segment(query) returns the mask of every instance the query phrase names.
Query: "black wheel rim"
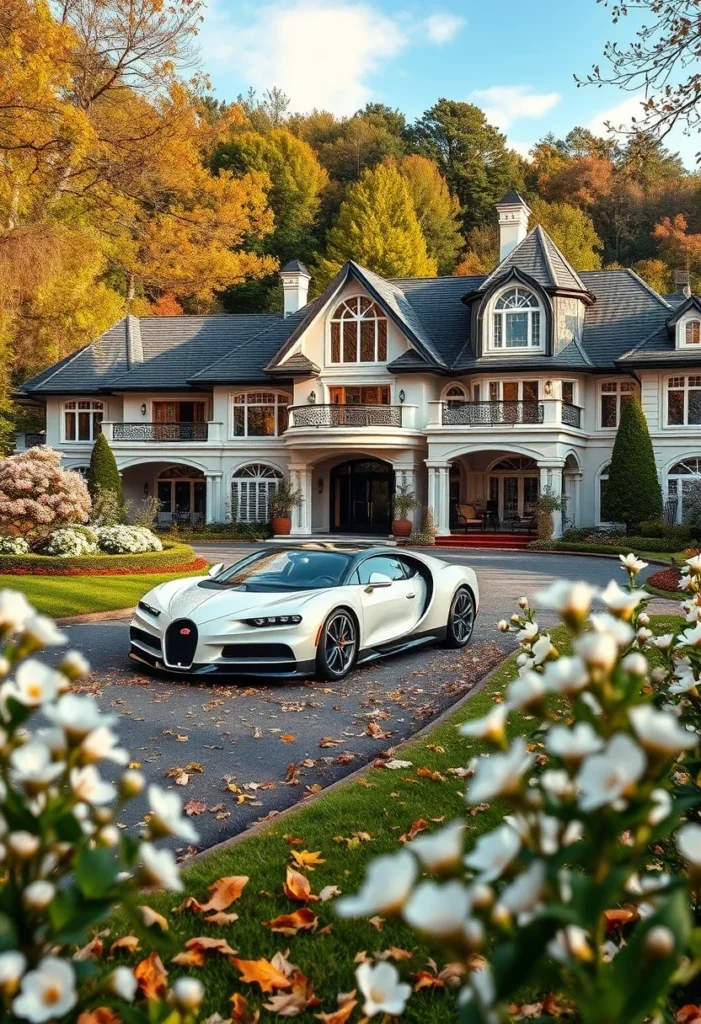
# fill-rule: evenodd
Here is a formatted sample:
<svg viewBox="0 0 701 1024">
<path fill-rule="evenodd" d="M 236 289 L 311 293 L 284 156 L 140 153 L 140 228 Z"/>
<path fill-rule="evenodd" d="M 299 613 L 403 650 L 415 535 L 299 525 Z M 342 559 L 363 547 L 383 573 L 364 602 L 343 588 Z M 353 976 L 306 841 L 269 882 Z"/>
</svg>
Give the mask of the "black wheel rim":
<svg viewBox="0 0 701 1024">
<path fill-rule="evenodd" d="M 454 636 L 458 642 L 463 643 L 470 639 L 474 622 L 474 610 L 471 598 L 467 593 L 461 592 L 456 597 L 453 610 L 453 618 L 452 623 Z"/>
<path fill-rule="evenodd" d="M 337 674 L 347 671 L 351 665 L 354 657 L 356 646 L 356 630 L 350 615 L 343 613 L 339 613 L 332 618 L 328 624 L 326 631 L 325 648 L 326 662 L 330 670 Z"/>
</svg>

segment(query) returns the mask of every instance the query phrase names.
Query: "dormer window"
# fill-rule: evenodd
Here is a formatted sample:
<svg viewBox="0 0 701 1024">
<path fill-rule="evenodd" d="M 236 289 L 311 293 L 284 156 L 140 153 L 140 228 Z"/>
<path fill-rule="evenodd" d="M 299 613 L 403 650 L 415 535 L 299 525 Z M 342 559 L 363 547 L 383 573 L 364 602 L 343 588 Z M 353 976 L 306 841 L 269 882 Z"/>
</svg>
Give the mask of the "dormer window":
<svg viewBox="0 0 701 1024">
<path fill-rule="evenodd" d="M 541 324 L 542 320 L 540 304 L 535 294 L 522 287 L 510 287 L 496 298 L 493 307 L 491 349 L 497 351 L 516 349 L 542 349 Z"/>
<path fill-rule="evenodd" d="M 687 346 L 699 346 L 701 343 L 701 320 L 696 319 L 686 321 L 684 337 L 684 344 Z"/>
<path fill-rule="evenodd" d="M 334 312 L 330 324 L 330 362 L 336 364 L 370 363 L 387 362 L 387 321 L 376 304 L 366 297 L 356 296 L 341 303 Z"/>
</svg>

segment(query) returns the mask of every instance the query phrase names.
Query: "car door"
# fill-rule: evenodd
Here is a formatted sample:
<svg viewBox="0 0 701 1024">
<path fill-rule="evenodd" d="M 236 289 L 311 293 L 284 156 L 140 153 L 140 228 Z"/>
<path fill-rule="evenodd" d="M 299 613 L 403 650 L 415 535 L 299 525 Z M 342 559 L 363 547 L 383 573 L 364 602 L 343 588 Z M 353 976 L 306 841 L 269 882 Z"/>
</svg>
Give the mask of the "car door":
<svg viewBox="0 0 701 1024">
<path fill-rule="evenodd" d="M 390 555 L 380 554 L 367 557 L 357 569 L 359 585 L 363 588 L 361 602 L 363 613 L 363 647 L 370 647 L 390 641 L 410 631 L 416 616 L 417 589 L 413 580 L 407 579 L 405 567 L 401 559 Z"/>
</svg>

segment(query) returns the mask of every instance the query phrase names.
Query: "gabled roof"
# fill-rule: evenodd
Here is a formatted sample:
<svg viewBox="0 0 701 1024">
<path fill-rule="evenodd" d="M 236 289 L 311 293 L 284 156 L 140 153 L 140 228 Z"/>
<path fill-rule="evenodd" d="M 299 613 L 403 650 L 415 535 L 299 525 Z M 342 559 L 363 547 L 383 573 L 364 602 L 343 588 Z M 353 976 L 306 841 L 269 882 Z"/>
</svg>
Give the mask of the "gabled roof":
<svg viewBox="0 0 701 1024">
<path fill-rule="evenodd" d="M 685 298 L 683 302 L 677 305 L 673 314 L 667 321 L 668 328 L 673 329 L 681 318 L 690 310 L 694 310 L 701 314 L 701 297 L 692 294 L 691 296 Z"/>
<path fill-rule="evenodd" d="M 580 276 L 572 267 L 547 233 L 538 224 L 526 236 L 484 280 L 478 291 L 484 291 L 497 281 L 512 267 L 517 267 L 543 287 L 551 291 L 558 290 L 583 293 L 593 299 Z"/>
<path fill-rule="evenodd" d="M 701 354 L 688 347 L 676 348 L 674 328 L 681 317 L 691 309 L 696 310 L 701 314 L 701 298 L 693 295 L 678 305 L 670 317 L 669 312 L 669 304 L 667 304 L 667 314 L 662 322 L 657 322 L 647 335 L 641 342 L 624 353 L 617 360 L 617 365 L 626 368 L 636 368 L 668 366 L 673 367 L 694 366 L 698 368 L 701 364 Z"/>
<path fill-rule="evenodd" d="M 304 377 L 317 376 L 320 372 L 320 367 L 303 354 L 298 352 L 291 356 L 282 363 L 270 368 L 267 372 L 271 374 L 289 377 Z"/>
</svg>

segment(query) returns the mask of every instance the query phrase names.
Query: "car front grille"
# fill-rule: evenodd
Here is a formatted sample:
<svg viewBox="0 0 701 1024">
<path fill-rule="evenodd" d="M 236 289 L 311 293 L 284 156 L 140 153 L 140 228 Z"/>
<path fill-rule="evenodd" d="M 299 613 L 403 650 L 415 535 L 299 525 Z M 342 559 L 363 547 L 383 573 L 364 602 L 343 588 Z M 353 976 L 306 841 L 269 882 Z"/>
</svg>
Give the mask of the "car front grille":
<svg viewBox="0 0 701 1024">
<path fill-rule="evenodd" d="M 253 660 L 257 662 L 284 659 L 294 662 L 295 658 L 292 650 L 287 644 L 273 643 L 235 643 L 224 646 L 222 656 L 227 659 Z"/>
<path fill-rule="evenodd" d="M 165 635 L 165 660 L 167 664 L 181 668 L 189 668 L 193 662 L 198 641 L 198 629 L 193 621 L 185 619 L 173 621 L 167 628 Z"/>
<path fill-rule="evenodd" d="M 161 654 L 162 649 L 160 639 L 137 627 L 131 625 L 130 630 L 130 640 L 140 643 Z"/>
</svg>

